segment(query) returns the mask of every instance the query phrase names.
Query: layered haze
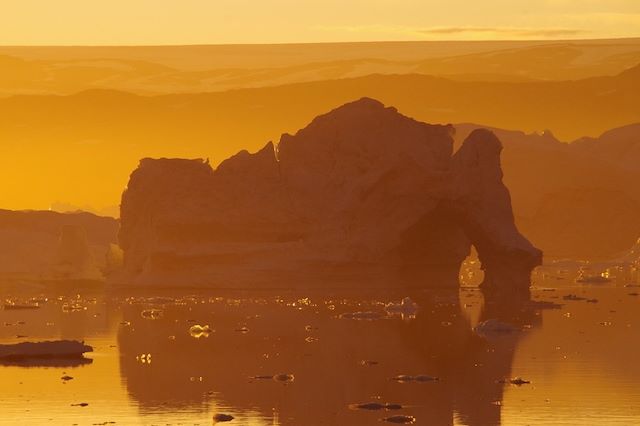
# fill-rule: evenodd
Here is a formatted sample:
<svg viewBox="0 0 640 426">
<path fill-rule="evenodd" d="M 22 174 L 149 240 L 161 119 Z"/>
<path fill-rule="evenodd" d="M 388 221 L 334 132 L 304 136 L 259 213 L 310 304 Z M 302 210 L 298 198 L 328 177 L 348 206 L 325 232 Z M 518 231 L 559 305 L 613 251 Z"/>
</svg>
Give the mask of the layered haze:
<svg viewBox="0 0 640 426">
<path fill-rule="evenodd" d="M 613 40 L 338 43 L 329 44 L 114 47 L 0 47 L 0 178 L 9 183 L 4 189 L 0 207 L 10 209 L 84 210 L 117 217 L 121 193 L 141 157 L 208 158 L 213 166 L 241 150 L 257 151 L 267 142 L 305 126 L 319 113 L 363 97 L 372 97 L 422 122 L 455 125 L 458 141 L 476 127 L 491 127 L 504 144 L 503 165 L 506 185 L 511 189 L 515 219 L 549 255 L 607 256 L 631 246 L 640 232 L 635 219 L 640 196 L 633 183 L 638 175 L 633 165 L 639 160 L 640 132 L 634 124 L 640 122 L 636 96 L 640 87 L 640 39 Z M 611 222 L 609 205 L 618 206 L 619 220 Z M 560 219 L 566 211 L 573 220 L 568 223 Z M 594 232 L 592 222 L 604 224 Z"/>
</svg>

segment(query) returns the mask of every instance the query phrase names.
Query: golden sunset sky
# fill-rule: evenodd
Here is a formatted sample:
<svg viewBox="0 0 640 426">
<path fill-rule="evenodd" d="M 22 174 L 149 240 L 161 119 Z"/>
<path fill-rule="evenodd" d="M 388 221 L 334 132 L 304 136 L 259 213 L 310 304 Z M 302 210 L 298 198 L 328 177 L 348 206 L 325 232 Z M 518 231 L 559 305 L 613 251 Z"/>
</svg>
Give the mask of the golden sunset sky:
<svg viewBox="0 0 640 426">
<path fill-rule="evenodd" d="M 0 45 L 113 45 L 267 43 L 403 40 L 564 39 L 630 37 L 640 36 L 640 1 L 635 0 L 243 0 L 1 0 L 0 5 Z"/>
</svg>

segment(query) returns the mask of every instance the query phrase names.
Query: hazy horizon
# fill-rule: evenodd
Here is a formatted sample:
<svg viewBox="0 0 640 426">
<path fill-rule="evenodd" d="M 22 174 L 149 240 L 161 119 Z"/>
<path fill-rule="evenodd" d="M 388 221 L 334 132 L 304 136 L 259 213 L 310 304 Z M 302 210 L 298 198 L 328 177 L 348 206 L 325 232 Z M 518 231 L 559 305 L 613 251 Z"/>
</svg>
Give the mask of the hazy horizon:
<svg viewBox="0 0 640 426">
<path fill-rule="evenodd" d="M 561 38 L 497 38 L 485 39 L 463 38 L 437 39 L 405 39 L 401 40 L 389 39 L 361 40 L 325 40 L 302 42 L 291 41 L 273 42 L 262 42 L 258 41 L 250 42 L 198 42 L 181 44 L 172 42 L 153 44 L 109 44 L 105 43 L 99 44 L 12 44 L 0 43 L 0 47 L 22 47 L 27 48 L 50 47 L 80 48 L 93 47 L 99 48 L 104 47 L 185 47 L 212 46 L 268 46 L 291 45 L 336 44 L 374 44 L 397 43 L 474 43 L 478 44 L 485 43 L 507 44 L 512 43 L 528 43 L 535 44 L 542 43 L 549 44 L 570 42 L 588 42 L 593 41 L 598 42 L 632 40 L 640 39 L 640 32 L 636 35 L 606 36 L 593 37 Z"/>
<path fill-rule="evenodd" d="M 3 3 L 3 13 L 0 17 L 0 38 L 7 44 L 17 45 L 60 44 L 189 44 L 279 42 L 339 41 L 434 39 L 540 39 L 626 37 L 639 35 L 640 7 L 634 0 L 547 0 L 531 3 L 490 0 L 480 3 L 461 0 L 452 0 L 445 5 L 435 0 L 375 0 L 365 4 L 356 0 L 313 0 L 302 3 L 289 0 L 277 0 L 267 3 L 257 3 L 244 0 L 211 2 L 203 0 L 189 0 L 178 3 L 160 3 L 150 0 L 140 0 L 134 3 L 121 0 L 95 4 L 77 0 L 60 0 L 52 3 L 35 0 L 8 0 Z"/>
</svg>

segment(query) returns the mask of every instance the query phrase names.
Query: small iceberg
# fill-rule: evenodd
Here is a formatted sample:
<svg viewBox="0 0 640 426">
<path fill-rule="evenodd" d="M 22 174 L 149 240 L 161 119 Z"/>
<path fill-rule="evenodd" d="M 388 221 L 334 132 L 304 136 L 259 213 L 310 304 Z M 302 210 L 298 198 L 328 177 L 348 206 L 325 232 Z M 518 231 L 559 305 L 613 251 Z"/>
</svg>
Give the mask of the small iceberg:
<svg viewBox="0 0 640 426">
<path fill-rule="evenodd" d="M 402 424 L 412 424 L 416 422 L 416 418 L 412 416 L 406 415 L 398 415 L 394 416 L 388 417 L 381 419 L 381 421 L 389 423 Z"/>
<path fill-rule="evenodd" d="M 400 383 L 417 382 L 430 382 L 439 381 L 438 377 L 423 374 L 419 375 L 403 375 L 405 374 L 395 376 L 390 379 Z"/>
<path fill-rule="evenodd" d="M 25 342 L 14 344 L 6 344 L 0 345 L 0 361 L 12 361 L 29 359 L 46 358 L 50 359 L 61 358 L 82 358 L 84 353 L 92 352 L 93 348 L 83 342 L 68 340 L 60 340 L 58 341 Z"/>
<path fill-rule="evenodd" d="M 579 275 L 575 280 L 576 283 L 589 284 L 600 284 L 607 283 L 611 282 L 611 278 L 609 278 L 608 273 L 604 272 L 600 274 L 596 275 L 591 275 L 585 274 L 582 270 Z"/>
<path fill-rule="evenodd" d="M 351 404 L 350 403 L 349 408 L 353 410 L 399 410 L 403 408 L 401 404 L 370 402 L 367 403 Z"/>
<path fill-rule="evenodd" d="M 209 325 L 204 325 L 204 326 L 197 324 L 192 326 L 189 329 L 189 334 L 193 337 L 197 339 L 204 337 L 209 337 L 209 335 L 212 331 L 212 330 Z"/>
<path fill-rule="evenodd" d="M 145 309 L 140 314 L 142 318 L 147 319 L 154 320 L 159 319 L 163 317 L 163 311 L 158 309 Z"/>
<path fill-rule="evenodd" d="M 517 378 L 505 379 L 499 380 L 498 383 L 505 384 L 512 384 L 517 386 L 521 386 L 525 384 L 529 384 L 532 383 L 528 380 L 523 379 L 520 377 L 515 377 Z"/>
<path fill-rule="evenodd" d="M 295 376 L 292 374 L 280 373 L 282 374 L 270 375 L 263 375 L 251 376 L 250 379 L 257 380 L 272 380 L 280 382 L 292 382 L 295 380 Z"/>
<path fill-rule="evenodd" d="M 233 420 L 234 418 L 234 416 L 227 414 L 221 413 L 219 413 L 215 415 L 214 414 L 213 419 L 214 423 L 229 422 Z"/>
<path fill-rule="evenodd" d="M 400 303 L 389 303 L 385 305 L 385 311 L 389 314 L 396 314 L 404 316 L 413 317 L 416 315 L 419 309 L 418 305 L 414 302 L 408 297 L 404 297 Z"/>
<path fill-rule="evenodd" d="M 356 312 L 350 312 L 342 314 L 338 317 L 342 319 L 365 320 L 375 320 L 380 319 L 384 317 L 384 315 L 378 312 L 370 311 L 360 311 Z"/>
<path fill-rule="evenodd" d="M 569 294 L 562 297 L 563 300 L 575 301 L 579 301 L 588 300 L 584 297 L 583 297 L 573 294 Z"/>
<path fill-rule="evenodd" d="M 22 303 L 15 301 L 6 299 L 4 305 L 4 310 L 31 310 L 38 309 L 41 307 L 39 303 L 34 301 L 30 301 Z"/>
</svg>

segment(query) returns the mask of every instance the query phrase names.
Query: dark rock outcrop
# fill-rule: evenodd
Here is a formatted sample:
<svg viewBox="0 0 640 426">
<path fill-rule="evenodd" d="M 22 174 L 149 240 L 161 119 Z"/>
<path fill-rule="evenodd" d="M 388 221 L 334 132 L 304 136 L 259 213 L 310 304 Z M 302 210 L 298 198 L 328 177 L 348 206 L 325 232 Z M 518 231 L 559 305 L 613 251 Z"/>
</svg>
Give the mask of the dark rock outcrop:
<svg viewBox="0 0 640 426">
<path fill-rule="evenodd" d="M 527 288 L 531 269 L 541 262 L 541 254 L 518 232 L 514 224 L 509 194 L 502 182 L 499 141 L 490 131 L 475 131 L 453 156 L 453 127 L 425 124 L 404 116 L 374 100 L 364 98 L 320 116 L 294 135 L 283 135 L 276 149 L 271 142 L 254 155 L 244 151 L 222 162 L 215 171 L 204 160 L 144 159 L 133 173 L 122 199 L 120 243 L 124 252 L 125 282 L 229 286 L 262 284 L 271 286 L 312 285 L 330 286 L 348 278 L 368 286 L 398 284 L 420 286 L 457 285 L 460 264 L 475 244 L 486 269 L 485 286 Z"/>
</svg>

